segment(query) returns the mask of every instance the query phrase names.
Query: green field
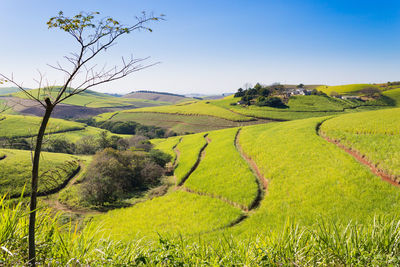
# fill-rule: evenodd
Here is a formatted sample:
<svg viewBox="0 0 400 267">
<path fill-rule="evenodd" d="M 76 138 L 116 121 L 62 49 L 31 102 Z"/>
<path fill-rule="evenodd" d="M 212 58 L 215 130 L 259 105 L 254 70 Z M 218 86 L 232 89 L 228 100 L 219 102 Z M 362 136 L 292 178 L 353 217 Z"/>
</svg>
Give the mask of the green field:
<svg viewBox="0 0 400 267">
<path fill-rule="evenodd" d="M 202 115 L 211 116 L 228 120 L 233 121 L 247 121 L 252 120 L 252 118 L 232 112 L 224 108 L 211 104 L 211 101 L 192 101 L 190 102 L 185 102 L 180 104 L 164 106 L 156 107 L 151 107 L 138 109 L 128 110 L 124 111 L 124 113 L 134 113 L 138 112 L 151 113 L 165 113 L 170 114 L 193 115 Z M 103 119 L 107 119 L 107 117 L 103 117 Z"/>
<path fill-rule="evenodd" d="M 288 120 L 303 119 L 313 117 L 319 117 L 338 114 L 346 112 L 355 112 L 357 107 L 369 105 L 369 103 L 356 100 L 345 100 L 329 97 L 313 95 L 308 96 L 292 96 L 287 104 L 288 108 L 279 108 L 251 106 L 231 105 L 233 103 L 237 103 L 241 98 L 235 98 L 231 96 L 221 100 L 210 101 L 211 104 L 233 111 L 233 112 L 257 118 L 271 119 L 276 120 Z M 387 103 L 372 103 L 380 106 Z M 366 106 L 367 109 L 375 107 Z"/>
<path fill-rule="evenodd" d="M 177 156 L 174 150 L 174 147 L 179 144 L 180 140 L 181 142 L 181 137 L 170 137 L 172 138 L 164 139 L 152 139 L 151 142 L 154 146 L 154 148 L 162 151 L 168 154 L 172 157 L 171 161 L 172 163 L 175 162 Z"/>
<path fill-rule="evenodd" d="M 156 198 L 136 205 L 132 207 L 113 211 L 95 218 L 95 222 L 101 224 L 105 230 L 105 234 L 117 239 L 126 240 L 139 239 L 145 237 L 157 237 L 157 233 L 164 235 L 188 234 L 193 235 L 204 233 L 219 229 L 227 226 L 241 216 L 241 211 L 220 200 L 187 192 L 177 191 L 162 197 Z"/>
<path fill-rule="evenodd" d="M 170 104 L 166 102 L 153 101 L 142 99 L 124 98 L 120 97 L 116 97 L 101 93 L 89 90 L 88 90 L 81 93 L 63 101 L 64 104 L 68 104 L 72 105 L 83 106 L 93 108 L 101 108 L 124 107 L 128 106 L 137 107 L 143 107 L 163 105 Z M 52 90 L 48 92 L 41 91 L 39 97 L 43 98 L 46 96 L 50 96 L 53 98 L 55 98 L 58 92 L 58 88 L 52 88 Z M 24 98 L 28 98 L 24 92 L 13 93 L 13 96 Z M 28 92 L 37 97 L 39 92 L 38 89 L 33 89 Z"/>
<path fill-rule="evenodd" d="M 32 116 L 12 115 L 0 115 L 1 120 L 0 121 L 0 137 L 30 137 L 36 135 L 40 126 L 41 118 Z M 56 119 L 52 118 L 49 122 L 46 133 L 53 133 L 84 130 L 85 128 L 85 124 L 60 119 Z"/>
<path fill-rule="evenodd" d="M 176 166 L 174 172 L 176 179 L 176 184 L 180 185 L 188 175 L 195 164 L 199 156 L 200 151 L 207 143 L 205 139 L 204 134 L 196 134 L 194 135 L 189 135 L 183 137 L 181 142 L 177 145 L 176 149 L 179 154 Z"/>
<path fill-rule="evenodd" d="M 374 215 L 399 215 L 400 199 L 400 191 L 395 187 L 382 181 L 344 151 L 317 135 L 316 126 L 327 118 L 314 118 L 305 120 L 248 127 L 243 128 L 239 141 L 244 151 L 253 159 L 269 182 L 266 196 L 258 210 L 241 224 L 231 230 L 236 234 L 251 235 L 258 231 L 277 230 L 289 219 L 303 225 L 313 225 L 318 218 L 346 223 L 350 220 L 369 224 Z"/>
<path fill-rule="evenodd" d="M 381 87 L 377 85 L 371 84 L 346 84 L 348 85 L 344 85 L 330 86 L 322 85 L 316 88 L 317 90 L 322 91 L 329 95 L 332 92 L 336 92 L 340 94 L 349 94 L 356 93 L 361 90 L 368 87 L 372 88 L 381 89 Z"/>
<path fill-rule="evenodd" d="M 189 115 L 171 114 L 144 112 L 136 113 L 121 111 L 118 112 L 102 114 L 94 118 L 101 120 L 108 119 L 112 116 L 111 120 L 116 121 L 134 121 L 144 125 L 155 126 L 161 127 L 172 131 L 179 134 L 194 133 L 216 130 L 227 128 L 236 127 L 258 123 L 262 123 L 265 121 L 258 121 L 240 122 L 232 121 L 212 116 L 200 115 L 191 116 Z"/>
<path fill-rule="evenodd" d="M 395 89 L 386 91 L 383 92 L 383 95 L 389 97 L 389 98 L 394 100 L 396 106 L 400 106 L 400 88 Z"/>
<path fill-rule="evenodd" d="M 246 209 L 250 209 L 252 205 L 257 197 L 258 187 L 256 179 L 247 164 L 236 149 L 234 141 L 238 131 L 237 127 L 232 129 L 223 130 L 211 132 L 207 137 L 211 140 L 205 151 L 205 156 L 201 161 L 199 166 L 193 173 L 183 185 L 193 191 L 222 198 Z M 182 158 L 179 162 L 185 159 L 182 153 Z"/>
<path fill-rule="evenodd" d="M 41 120 L 41 117 L 16 115 L 6 115 L 2 114 L 0 117 L 0 137 L 11 138 L 28 138 L 37 135 Z M 84 136 L 98 136 L 101 132 L 105 131 L 112 135 L 123 137 L 128 137 L 131 135 L 114 134 L 106 130 L 94 127 L 88 126 L 82 123 L 53 118 L 49 122 L 46 133 L 54 137 L 62 137 L 74 143 Z"/>
<path fill-rule="evenodd" d="M 321 132 L 326 136 L 341 143 L 347 147 L 357 151 L 363 155 L 378 168 L 397 179 L 400 175 L 400 108 L 375 111 L 353 114 L 342 116 L 328 120 L 321 125 Z"/>
<path fill-rule="evenodd" d="M 11 149 L 0 149 L 0 154 L 5 154 L 6 158 L 0 161 L 0 194 L 8 193 L 10 195 L 15 197 L 20 195 L 23 190 L 23 188 L 26 184 L 25 194 L 30 192 L 30 181 L 32 165 L 31 158 L 31 152 Z M 77 169 L 79 157 L 58 153 L 43 152 L 39 170 L 40 176 L 40 181 L 38 191 L 39 193 L 44 194 L 56 189 L 63 185 Z"/>
</svg>

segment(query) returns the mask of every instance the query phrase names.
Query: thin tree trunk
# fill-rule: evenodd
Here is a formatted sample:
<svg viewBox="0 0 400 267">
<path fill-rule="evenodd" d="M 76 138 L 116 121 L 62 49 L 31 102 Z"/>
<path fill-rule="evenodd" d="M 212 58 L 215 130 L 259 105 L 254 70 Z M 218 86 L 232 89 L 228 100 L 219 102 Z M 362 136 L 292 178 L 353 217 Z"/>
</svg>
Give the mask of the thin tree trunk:
<svg viewBox="0 0 400 267">
<path fill-rule="evenodd" d="M 46 98 L 45 101 L 47 105 L 45 113 L 42 120 L 36 141 L 36 145 L 35 149 L 32 169 L 31 190 L 30 210 L 29 225 L 29 266 L 36 266 L 35 240 L 35 228 L 36 218 L 37 198 L 37 194 L 39 174 L 40 153 L 41 153 L 42 144 L 46 128 L 52 112 L 54 107 L 51 102 L 49 98 Z"/>
</svg>

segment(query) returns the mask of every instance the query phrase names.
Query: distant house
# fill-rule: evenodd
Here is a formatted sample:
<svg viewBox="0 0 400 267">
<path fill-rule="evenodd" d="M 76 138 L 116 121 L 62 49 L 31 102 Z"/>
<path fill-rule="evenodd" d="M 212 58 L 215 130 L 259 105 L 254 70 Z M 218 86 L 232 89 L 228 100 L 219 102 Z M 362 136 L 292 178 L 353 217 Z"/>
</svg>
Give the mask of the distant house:
<svg viewBox="0 0 400 267">
<path fill-rule="evenodd" d="M 341 98 L 345 100 L 352 99 L 362 100 L 361 99 L 361 97 L 359 96 L 347 95 L 343 95 Z"/>
<path fill-rule="evenodd" d="M 309 90 L 308 90 L 301 88 L 291 88 L 287 89 L 286 93 L 288 97 L 295 95 L 311 95 L 311 91 Z"/>
</svg>

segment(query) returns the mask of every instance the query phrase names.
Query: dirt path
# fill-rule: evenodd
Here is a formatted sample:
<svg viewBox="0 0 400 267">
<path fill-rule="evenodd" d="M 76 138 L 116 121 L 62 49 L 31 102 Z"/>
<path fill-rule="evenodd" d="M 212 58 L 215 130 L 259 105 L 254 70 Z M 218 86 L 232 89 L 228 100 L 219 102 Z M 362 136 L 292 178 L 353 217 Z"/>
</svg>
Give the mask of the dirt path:
<svg viewBox="0 0 400 267">
<path fill-rule="evenodd" d="M 208 135 L 208 133 L 204 135 L 204 139 L 205 138 L 207 142 L 204 145 L 200 150 L 196 161 L 195 163 L 187 174 L 186 174 L 178 185 L 178 187 L 181 187 L 195 170 L 196 170 L 200 163 L 203 158 L 204 158 L 205 154 L 205 150 L 211 140 L 207 137 Z"/>
<path fill-rule="evenodd" d="M 364 155 L 358 151 L 350 148 L 341 143 L 337 140 L 332 139 L 328 137 L 323 133 L 321 133 L 320 128 L 323 123 L 327 120 L 329 120 L 328 118 L 317 125 L 316 130 L 317 135 L 324 139 L 328 142 L 334 144 L 357 160 L 357 161 L 363 165 L 368 167 L 371 171 L 373 173 L 384 181 L 389 183 L 397 187 L 400 187 L 400 185 L 397 181 L 396 183 L 397 177 L 388 174 L 385 170 L 378 168 L 377 168 L 376 164 L 371 161 Z"/>
<path fill-rule="evenodd" d="M 396 182 L 396 177 L 392 175 L 386 174 L 385 170 L 377 168 L 375 164 L 369 160 L 366 156 L 362 154 L 358 151 L 352 149 L 340 143 L 339 141 L 331 139 L 328 137 L 320 134 L 320 136 L 329 142 L 336 145 L 343 150 L 349 154 L 354 158 L 360 163 L 365 166 L 369 167 L 372 173 L 379 177 L 384 181 L 389 183 L 397 187 L 400 187 L 400 183 Z"/>
<path fill-rule="evenodd" d="M 251 210 L 259 206 L 267 191 L 268 185 L 268 181 L 262 174 L 260 170 L 256 164 L 243 150 L 239 143 L 239 138 L 241 130 L 241 127 L 237 132 L 236 134 L 234 143 L 236 148 L 238 152 L 241 156 L 247 163 L 254 175 L 255 176 L 257 185 L 258 185 L 257 196 L 254 200 L 250 207 L 250 211 Z"/>
</svg>

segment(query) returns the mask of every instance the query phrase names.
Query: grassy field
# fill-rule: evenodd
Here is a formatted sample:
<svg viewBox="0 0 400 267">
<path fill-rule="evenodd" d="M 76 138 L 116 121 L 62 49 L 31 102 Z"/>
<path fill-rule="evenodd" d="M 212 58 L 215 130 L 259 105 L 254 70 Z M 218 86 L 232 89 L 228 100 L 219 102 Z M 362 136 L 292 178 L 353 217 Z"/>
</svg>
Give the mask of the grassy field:
<svg viewBox="0 0 400 267">
<path fill-rule="evenodd" d="M 288 220 L 295 221 L 302 225 L 313 225 L 317 218 L 348 223 L 350 220 L 369 224 L 374 215 L 399 215 L 400 201 L 400 191 L 395 187 L 383 181 L 371 173 L 367 167 L 361 165 L 352 157 L 333 144 L 328 142 L 316 134 L 316 126 L 326 118 L 313 118 L 305 120 L 264 125 L 251 126 L 243 128 L 239 141 L 245 153 L 253 159 L 269 182 L 266 196 L 261 205 L 250 217 L 232 229 L 234 234 L 253 235 L 258 232 L 271 230 L 276 231 Z"/>
<path fill-rule="evenodd" d="M 400 177 L 400 108 L 391 109 L 368 112 L 359 113 L 342 116 L 328 120 L 321 125 L 321 132 L 330 138 L 338 141 L 347 147 L 357 151 L 366 156 L 368 160 L 375 164 L 377 168 L 384 170 L 388 174 L 396 177 Z"/>
<path fill-rule="evenodd" d="M 30 192 L 30 181 L 32 164 L 30 151 L 26 151 L 7 149 L 0 149 L 0 154 L 5 154 L 6 158 L 0 161 L 0 194 L 4 194 L 7 193 L 13 196 L 17 196 L 21 194 L 24 186 L 26 184 L 25 194 Z M 43 152 L 40 167 L 40 181 L 38 191 L 40 193 L 47 193 L 61 186 L 74 172 L 78 167 L 78 157 L 66 154 Z M 59 170 L 58 174 L 53 171 Z M 50 170 L 54 172 L 47 172 Z"/>
<path fill-rule="evenodd" d="M 234 127 L 258 123 L 257 121 L 243 122 L 237 122 L 211 116 L 199 115 L 193 116 L 174 114 L 152 113 L 151 112 L 147 113 L 144 112 L 136 113 L 121 111 L 118 112 L 102 114 L 96 117 L 101 120 L 108 119 L 112 116 L 111 120 L 118 121 L 134 121 L 144 125 L 163 127 L 179 134 L 191 133 L 195 133 Z"/>
<path fill-rule="evenodd" d="M 46 133 L 50 134 L 51 138 L 62 137 L 74 143 L 84 136 L 98 136 L 101 132 L 105 131 L 109 133 L 109 135 L 114 135 L 122 137 L 128 137 L 131 135 L 114 134 L 106 130 L 94 127 L 88 126 L 82 123 L 52 118 L 49 122 Z M 0 114 L 0 138 L 4 137 L 8 138 L 13 137 L 17 138 L 20 137 L 31 137 L 37 135 L 38 129 L 40 125 L 41 117 L 16 115 L 8 115 Z"/>
<path fill-rule="evenodd" d="M 255 177 L 251 171 L 247 164 L 236 149 L 234 141 L 238 130 L 237 128 L 230 129 L 211 132 L 208 137 L 211 141 L 205 150 L 205 157 L 201 160 L 200 164 L 185 183 L 184 186 L 196 192 L 207 194 L 225 199 L 246 208 L 250 208 L 257 196 L 258 188 Z M 183 161 L 185 156 L 182 153 L 182 158 L 179 162 Z"/>
<path fill-rule="evenodd" d="M 195 134 L 193 135 L 189 135 L 183 137 L 181 142 L 178 144 L 176 148 L 179 154 L 179 158 L 176 166 L 174 172 L 176 179 L 176 183 L 179 184 L 186 178 L 192 168 L 195 164 L 198 158 L 201 149 L 205 146 L 206 142 L 204 134 Z"/>
<path fill-rule="evenodd" d="M 138 109 L 128 110 L 130 111 L 123 111 L 128 113 L 131 112 L 160 113 L 174 114 L 191 115 L 203 115 L 216 117 L 232 121 L 247 121 L 252 120 L 252 118 L 232 112 L 224 108 L 211 104 L 211 101 L 192 101 L 190 102 L 185 102 L 180 104 L 165 106 L 157 107 L 153 107 Z M 103 119 L 107 119 L 104 116 Z"/>
<path fill-rule="evenodd" d="M 330 86 L 322 85 L 316 88 L 317 90 L 322 91 L 329 95 L 332 92 L 336 92 L 340 94 L 350 94 L 355 93 L 365 88 L 370 87 L 374 88 L 381 89 L 381 87 L 377 85 L 369 84 L 346 84 L 348 85 L 344 85 Z"/>
<path fill-rule="evenodd" d="M 32 116 L 12 115 L 0 115 L 0 118 L 4 118 L 0 122 L 0 137 L 28 137 L 36 135 L 40 126 L 41 118 Z M 84 124 L 60 119 L 50 119 L 47 129 L 48 129 L 46 133 L 64 132 L 69 131 L 83 130 L 86 126 Z"/>
<path fill-rule="evenodd" d="M 383 95 L 388 97 L 394 100 L 396 106 L 400 106 L 400 88 L 396 89 L 390 90 L 383 92 Z"/>
<path fill-rule="evenodd" d="M 130 240 L 146 237 L 157 237 L 157 233 L 164 235 L 189 234 L 193 235 L 207 232 L 228 226 L 232 222 L 241 216 L 241 211 L 220 200 L 204 196 L 178 191 L 177 191 L 165 196 L 152 199 L 152 200 L 137 204 L 133 207 L 111 211 L 106 214 L 95 218 L 95 222 L 103 225 L 106 234 L 120 240 Z"/>
<path fill-rule="evenodd" d="M 163 105 L 170 104 L 165 102 L 142 99 L 116 97 L 89 90 L 71 97 L 62 103 L 66 104 L 96 108 L 101 108 L 122 107 L 126 106 L 139 107 L 145 107 Z M 41 92 L 40 97 L 43 97 L 48 95 L 54 98 L 59 90 L 54 88 L 48 93 Z M 24 98 L 29 98 L 22 92 L 18 92 L 13 94 L 13 96 Z M 32 95 L 37 96 L 39 92 L 37 89 L 28 90 Z"/>
<path fill-rule="evenodd" d="M 181 137 L 170 137 L 172 138 L 164 139 L 152 139 L 151 142 L 154 146 L 154 148 L 162 151 L 168 154 L 172 157 L 171 161 L 172 163 L 175 162 L 177 156 L 174 150 L 174 147 L 181 141 Z"/>
</svg>

